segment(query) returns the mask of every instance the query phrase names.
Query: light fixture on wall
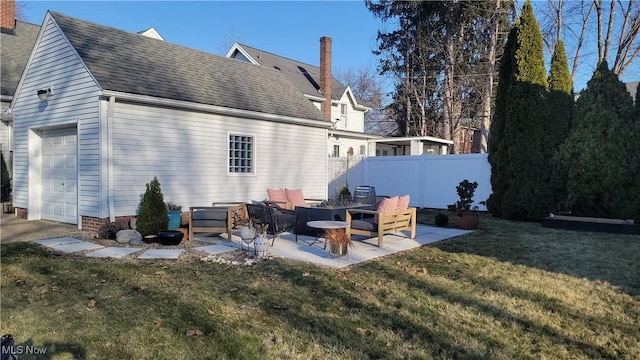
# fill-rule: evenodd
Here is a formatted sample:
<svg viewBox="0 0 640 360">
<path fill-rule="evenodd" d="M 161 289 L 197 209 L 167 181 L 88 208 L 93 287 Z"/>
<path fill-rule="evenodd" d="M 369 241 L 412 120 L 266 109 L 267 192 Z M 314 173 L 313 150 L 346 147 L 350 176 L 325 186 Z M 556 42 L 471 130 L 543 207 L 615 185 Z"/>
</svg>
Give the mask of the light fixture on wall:
<svg viewBox="0 0 640 360">
<path fill-rule="evenodd" d="M 43 101 L 47 100 L 49 96 L 53 95 L 53 86 L 51 86 L 50 88 L 37 90 L 37 94 L 39 99 L 42 101 Z"/>
</svg>

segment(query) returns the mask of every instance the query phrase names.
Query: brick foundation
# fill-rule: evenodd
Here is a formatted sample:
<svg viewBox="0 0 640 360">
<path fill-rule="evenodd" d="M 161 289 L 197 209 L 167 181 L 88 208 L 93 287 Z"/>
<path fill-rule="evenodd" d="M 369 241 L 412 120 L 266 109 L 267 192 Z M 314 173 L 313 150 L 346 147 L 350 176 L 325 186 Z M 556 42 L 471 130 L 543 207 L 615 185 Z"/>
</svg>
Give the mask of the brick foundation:
<svg viewBox="0 0 640 360">
<path fill-rule="evenodd" d="M 27 219 L 28 217 L 28 209 L 22 208 L 15 208 L 16 214 L 16 216 L 20 218 Z"/>
<path fill-rule="evenodd" d="M 99 218 L 83 216 L 82 219 L 82 230 L 90 232 L 97 233 L 101 225 L 110 222 L 109 218 Z M 115 221 L 125 224 L 126 228 L 129 228 L 130 219 L 136 216 L 120 216 L 115 218 Z"/>
</svg>

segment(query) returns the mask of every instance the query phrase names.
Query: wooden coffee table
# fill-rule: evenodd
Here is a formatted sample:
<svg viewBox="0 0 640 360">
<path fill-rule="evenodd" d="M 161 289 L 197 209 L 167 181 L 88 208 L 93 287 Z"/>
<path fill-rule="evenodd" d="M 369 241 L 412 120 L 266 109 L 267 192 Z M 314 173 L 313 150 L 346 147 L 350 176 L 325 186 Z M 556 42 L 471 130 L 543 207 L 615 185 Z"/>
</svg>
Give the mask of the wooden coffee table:
<svg viewBox="0 0 640 360">
<path fill-rule="evenodd" d="M 325 231 L 325 243 L 324 248 L 326 250 L 327 242 L 333 239 L 343 236 L 346 232 L 347 227 L 350 226 L 348 222 L 341 221 L 325 220 L 318 220 L 316 221 L 310 221 L 306 223 L 308 227 L 317 229 L 321 229 Z M 317 235 L 314 242 L 309 245 L 315 244 L 319 237 Z"/>
</svg>

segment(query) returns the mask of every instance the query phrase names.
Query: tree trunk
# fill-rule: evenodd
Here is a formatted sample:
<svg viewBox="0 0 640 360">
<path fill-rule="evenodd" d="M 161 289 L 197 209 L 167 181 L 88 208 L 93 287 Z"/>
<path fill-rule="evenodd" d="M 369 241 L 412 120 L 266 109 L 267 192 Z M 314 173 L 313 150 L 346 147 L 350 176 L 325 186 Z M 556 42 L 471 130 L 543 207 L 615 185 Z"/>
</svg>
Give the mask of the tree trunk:
<svg viewBox="0 0 640 360">
<path fill-rule="evenodd" d="M 479 152 L 484 153 L 488 152 L 489 133 L 491 121 L 491 112 L 493 96 L 493 88 L 496 60 L 497 42 L 500 16 L 501 0 L 495 0 L 495 10 L 491 19 L 491 37 L 488 58 L 488 68 L 485 83 L 485 91 L 483 101 L 483 107 L 480 131 L 480 145 Z"/>
</svg>

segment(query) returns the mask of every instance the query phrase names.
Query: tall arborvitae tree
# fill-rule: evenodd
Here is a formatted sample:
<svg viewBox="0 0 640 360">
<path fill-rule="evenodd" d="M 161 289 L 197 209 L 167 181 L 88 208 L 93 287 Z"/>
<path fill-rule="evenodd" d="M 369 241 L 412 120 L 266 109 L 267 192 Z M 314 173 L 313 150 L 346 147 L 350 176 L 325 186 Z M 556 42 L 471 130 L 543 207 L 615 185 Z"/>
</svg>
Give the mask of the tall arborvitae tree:
<svg viewBox="0 0 640 360">
<path fill-rule="evenodd" d="M 550 126 L 546 129 L 546 143 L 542 144 L 541 150 L 545 159 L 549 160 L 549 164 L 542 170 L 544 174 L 539 178 L 544 182 L 548 182 L 549 186 L 554 192 L 550 198 L 547 206 L 550 210 L 560 201 L 566 200 L 566 194 L 564 185 L 566 181 L 566 175 L 562 169 L 554 166 L 553 158 L 568 135 L 575 112 L 575 103 L 573 97 L 573 86 L 564 47 L 562 40 L 558 40 L 555 46 L 551 62 L 549 80 L 549 92 L 547 96 L 547 105 L 545 110 L 547 121 L 544 123 Z"/>
<path fill-rule="evenodd" d="M 495 121 L 500 117 L 499 123 L 491 128 L 491 142 L 497 141 L 496 154 L 491 155 L 493 196 L 489 201 L 489 209 L 495 215 L 513 219 L 540 219 L 548 212 L 549 194 L 548 184 L 541 179 L 542 170 L 549 165 L 542 147 L 547 144 L 546 135 L 551 127 L 548 120 L 540 110 L 546 108 L 545 98 L 547 86 L 546 72 L 544 64 L 542 37 L 529 0 L 527 0 L 513 32 L 509 37 L 507 46 L 511 52 L 503 54 L 503 61 L 511 64 L 501 66 L 500 80 L 508 83 L 499 85 L 497 97 Z M 496 133 L 492 130 L 502 126 Z"/>
<path fill-rule="evenodd" d="M 602 61 L 577 101 L 576 120 L 570 134 L 558 153 L 558 164 L 566 169 L 568 199 L 574 203 L 575 214 L 584 216 L 636 218 L 640 218 L 640 186 L 638 181 L 640 174 L 640 120 L 634 116 L 633 101 L 625 86 L 608 67 L 606 61 Z"/>
<path fill-rule="evenodd" d="M 498 85 L 496 95 L 494 116 L 490 126 L 490 131 L 491 137 L 488 146 L 489 151 L 488 156 L 488 160 L 491 165 L 491 177 L 492 193 L 487 202 L 487 209 L 495 216 L 502 217 L 502 198 L 507 189 L 508 183 L 508 161 L 507 152 L 505 146 L 505 124 L 507 120 L 507 111 L 509 99 L 509 89 L 512 87 L 515 80 L 514 74 L 515 58 L 514 52 L 517 38 L 517 28 L 514 26 L 509 33 L 502 58 L 499 67 L 499 74 Z"/>
</svg>

